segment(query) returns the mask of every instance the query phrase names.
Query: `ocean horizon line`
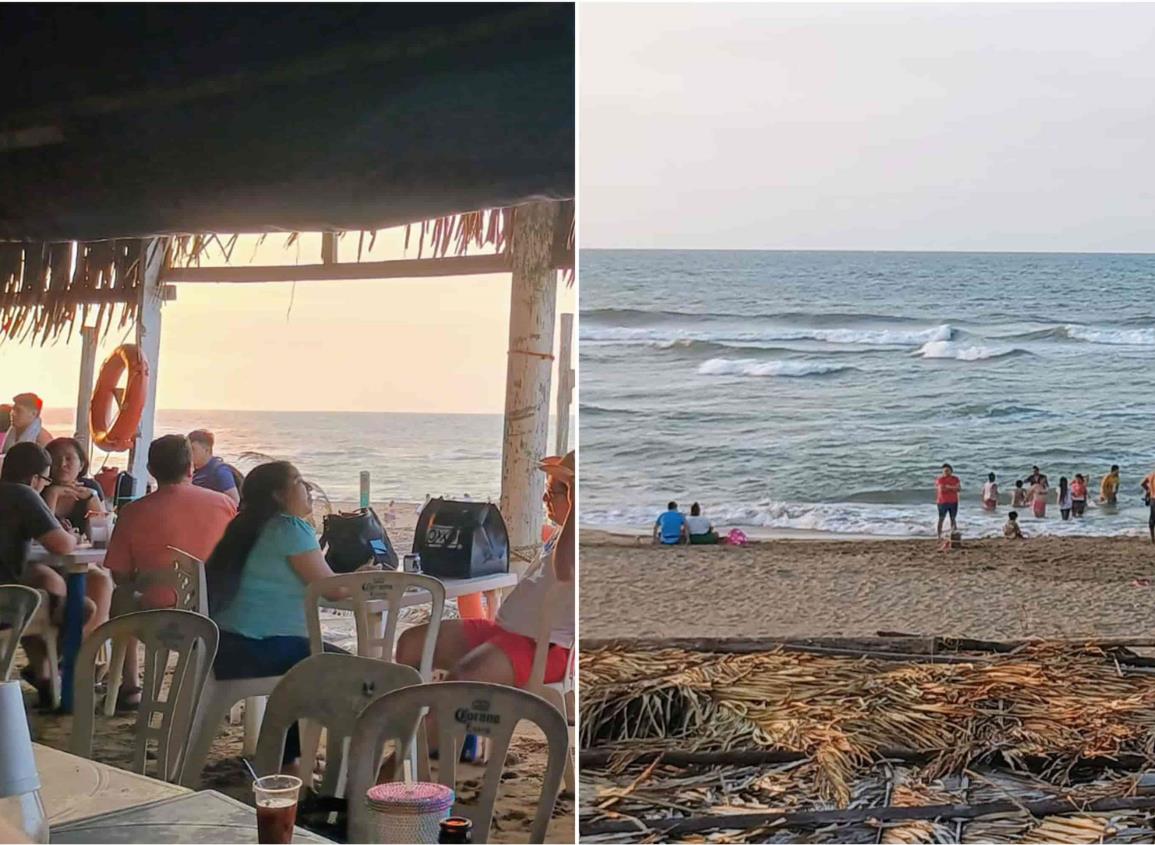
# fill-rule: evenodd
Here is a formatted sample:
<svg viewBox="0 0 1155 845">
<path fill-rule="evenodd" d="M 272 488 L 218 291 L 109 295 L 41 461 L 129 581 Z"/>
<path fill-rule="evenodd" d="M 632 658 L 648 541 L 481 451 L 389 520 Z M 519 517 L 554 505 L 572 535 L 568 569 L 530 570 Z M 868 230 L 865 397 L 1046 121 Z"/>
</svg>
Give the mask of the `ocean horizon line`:
<svg viewBox="0 0 1155 845">
<path fill-rule="evenodd" d="M 852 248 L 708 247 L 597 247 L 581 246 L 579 252 L 691 253 L 732 253 L 817 254 L 829 253 L 879 255 L 1041 255 L 1088 256 L 1155 256 L 1155 251 L 1125 251 L 1111 250 L 1099 251 L 1077 250 L 990 250 L 968 249 L 874 249 Z"/>
</svg>

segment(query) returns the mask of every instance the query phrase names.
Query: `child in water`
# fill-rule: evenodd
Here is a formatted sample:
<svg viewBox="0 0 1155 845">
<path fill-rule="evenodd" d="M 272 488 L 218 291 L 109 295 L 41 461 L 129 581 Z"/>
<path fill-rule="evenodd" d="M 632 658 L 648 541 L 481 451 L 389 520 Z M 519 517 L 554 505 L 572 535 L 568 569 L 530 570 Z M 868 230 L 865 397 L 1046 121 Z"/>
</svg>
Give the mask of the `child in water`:
<svg viewBox="0 0 1155 845">
<path fill-rule="evenodd" d="M 1025 539 L 1018 521 L 1018 513 L 1012 510 L 1008 515 L 1008 520 L 1004 526 L 1004 537 L 1007 539 Z"/>
<path fill-rule="evenodd" d="M 1018 508 L 1027 506 L 1027 490 L 1024 488 L 1022 480 L 1016 480 L 1012 500 L 1012 507 Z"/>
<path fill-rule="evenodd" d="M 988 474 L 988 481 L 984 484 L 981 495 L 982 506 L 985 510 L 992 511 L 996 509 L 998 501 L 998 486 L 996 480 L 996 476 L 993 472 Z"/>
</svg>

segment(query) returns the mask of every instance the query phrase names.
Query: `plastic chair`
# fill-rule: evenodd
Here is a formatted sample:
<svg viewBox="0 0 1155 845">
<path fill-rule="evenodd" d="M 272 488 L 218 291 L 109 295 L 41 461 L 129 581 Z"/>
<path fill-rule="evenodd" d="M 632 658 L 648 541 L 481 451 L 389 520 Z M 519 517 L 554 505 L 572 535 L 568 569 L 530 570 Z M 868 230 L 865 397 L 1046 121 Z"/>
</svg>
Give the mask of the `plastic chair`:
<svg viewBox="0 0 1155 845">
<path fill-rule="evenodd" d="M 541 617 L 533 661 L 526 689 L 554 705 L 566 720 L 569 736 L 564 777 L 565 788 L 570 792 L 575 792 L 574 754 L 576 735 L 574 720 L 574 671 L 577 648 L 571 646 L 564 675 L 561 681 L 546 684 L 544 680 L 551 631 L 548 607 L 552 605 L 561 590 L 574 589 L 574 584 L 558 582 L 551 591 Z"/>
<path fill-rule="evenodd" d="M 186 610 L 144 610 L 121 616 L 97 628 L 84 642 L 78 654 L 74 686 L 75 703 L 71 752 L 87 758 L 91 756 L 94 721 L 96 656 L 108 639 L 133 638 L 143 644 L 145 651 L 141 701 L 135 728 L 133 771 L 146 775 L 148 743 L 157 742 L 157 777 L 170 782 L 177 780 L 188 744 L 191 721 L 218 647 L 219 632 L 215 623 L 206 617 Z M 170 685 L 165 689 L 166 669 L 172 655 L 177 657 Z"/>
<path fill-rule="evenodd" d="M 441 581 L 430 576 L 392 571 L 372 571 L 337 575 L 309 584 L 306 595 L 306 614 L 311 650 L 315 654 L 323 653 L 319 610 L 322 597 L 339 589 L 346 590 L 352 603 L 357 635 L 357 655 L 391 661 L 395 653 L 398 623 L 406 593 L 411 590 L 424 591 L 430 595 L 431 611 L 419 669 L 422 678 L 427 682 L 432 679 L 433 656 L 445 602 L 445 589 Z M 371 612 L 369 602 L 385 601 L 387 605 L 384 612 Z"/>
<path fill-rule="evenodd" d="M 22 637 L 38 637 L 44 642 L 48 661 L 53 670 L 50 674 L 50 684 L 53 706 L 59 709 L 62 696 L 62 683 L 59 669 L 60 658 L 58 648 L 61 631 L 52 621 L 49 611 L 49 597 L 47 592 L 42 590 L 32 590 L 39 598 L 39 605 L 24 624 L 24 631 L 18 636 L 8 638 L 8 631 L 0 631 L 0 643 L 4 643 L 0 650 L 0 679 L 6 678 L 11 669 L 15 656 L 16 647 Z M 15 585 L 5 585 L 0 591 L 11 589 L 28 590 L 32 588 Z M 9 614 L 3 607 L 3 599 L 0 599 L 0 616 L 6 620 Z M 20 625 L 13 625 L 14 630 Z"/>
<path fill-rule="evenodd" d="M 129 587 L 120 589 L 128 591 L 132 596 L 132 606 L 139 610 L 139 604 L 134 595 L 155 587 L 169 587 L 175 591 L 177 598 L 176 608 L 208 616 L 207 591 L 203 562 L 188 553 L 169 545 L 168 549 L 171 554 L 171 568 L 140 572 Z M 120 638 L 113 641 L 107 679 L 107 693 L 104 703 L 104 715 L 111 716 L 115 713 L 118 691 L 121 684 L 127 644 L 127 639 Z"/>
<path fill-rule="evenodd" d="M 35 616 L 42 602 L 40 593 L 32 588 L 19 585 L 2 585 L 0 589 L 0 622 L 4 627 L 0 628 L 0 682 L 7 681 L 12 669 L 20 639 L 26 635 L 26 630 Z"/>
<path fill-rule="evenodd" d="M 510 740 L 517 725 L 524 719 L 535 723 L 545 735 L 548 747 L 548 762 L 529 842 L 543 842 L 561 784 L 568 748 L 567 725 L 556 707 L 527 691 L 501 685 L 472 682 L 448 682 L 407 687 L 380 697 L 366 707 L 356 721 L 348 755 L 349 842 L 371 842 L 371 814 L 361 796 L 376 782 L 381 750 L 386 742 L 394 739 L 400 748 L 411 749 L 419 723 L 427 707 L 435 714 L 439 749 L 438 782 L 455 789 L 457 760 L 466 732 L 486 737 L 491 744 L 491 754 L 485 769 L 482 788 L 475 805 L 454 804 L 453 813 L 473 820 L 473 842 L 488 842 L 494 805 Z"/>
<path fill-rule="evenodd" d="M 344 791 L 343 763 L 345 751 L 359 714 L 375 698 L 400 688 L 421 683 L 421 676 L 411 667 L 358 656 L 338 654 L 317 654 L 305 659 L 284 675 L 269 698 L 256 755 L 256 767 L 259 774 L 273 774 L 280 771 L 286 736 L 293 723 L 305 719 L 327 730 L 326 768 L 318 794 L 340 797 Z M 302 757 L 305 750 L 302 735 Z"/>
</svg>

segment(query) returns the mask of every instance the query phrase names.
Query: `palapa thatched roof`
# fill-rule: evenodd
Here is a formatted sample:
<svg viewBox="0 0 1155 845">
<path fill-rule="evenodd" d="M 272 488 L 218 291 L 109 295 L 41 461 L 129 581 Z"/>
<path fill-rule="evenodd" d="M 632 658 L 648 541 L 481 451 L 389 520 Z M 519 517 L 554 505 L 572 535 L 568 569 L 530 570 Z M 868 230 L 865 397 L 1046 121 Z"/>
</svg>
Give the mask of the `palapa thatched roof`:
<svg viewBox="0 0 1155 845">
<path fill-rule="evenodd" d="M 574 161 L 573 7 L 565 4 L 247 4 L 8 4 L 0 13 L 0 161 L 0 337 L 50 339 L 69 331 L 83 312 L 95 309 L 103 327 L 132 320 L 140 282 L 142 238 L 170 235 L 168 264 L 194 262 L 216 233 L 350 232 L 367 244 L 377 229 L 408 224 L 418 255 L 464 254 L 469 248 L 508 250 L 512 207 L 532 200 L 572 198 Z"/>
</svg>

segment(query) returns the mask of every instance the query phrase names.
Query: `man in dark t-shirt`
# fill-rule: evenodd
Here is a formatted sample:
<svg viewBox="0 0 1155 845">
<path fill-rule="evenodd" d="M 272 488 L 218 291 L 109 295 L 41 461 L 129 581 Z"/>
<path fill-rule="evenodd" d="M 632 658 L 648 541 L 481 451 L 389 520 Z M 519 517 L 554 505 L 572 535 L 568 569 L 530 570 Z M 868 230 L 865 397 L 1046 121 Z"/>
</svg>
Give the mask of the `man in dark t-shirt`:
<svg viewBox="0 0 1155 845">
<path fill-rule="evenodd" d="M 215 439 L 213 433 L 204 429 L 191 432 L 188 436 L 192 451 L 194 472 L 192 482 L 196 486 L 212 490 L 226 495 L 235 504 L 239 503 L 239 491 L 237 481 L 233 471 L 221 458 L 214 455 Z"/>
<path fill-rule="evenodd" d="M 76 542 L 70 532 L 64 531 L 59 522 L 40 495 L 40 491 L 50 483 L 48 473 L 51 463 L 46 451 L 33 442 L 14 446 L 6 458 L 0 474 L 0 583 L 21 583 L 24 579 L 26 562 L 31 540 L 38 540 L 52 552 L 64 554 L 72 551 Z"/>
</svg>

